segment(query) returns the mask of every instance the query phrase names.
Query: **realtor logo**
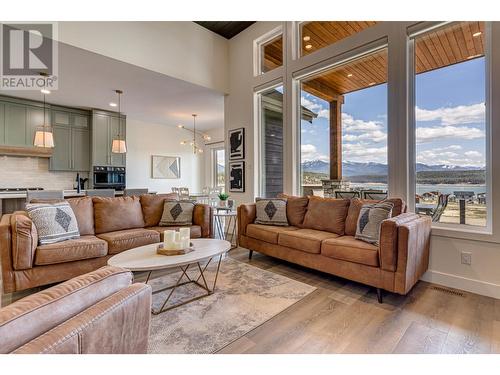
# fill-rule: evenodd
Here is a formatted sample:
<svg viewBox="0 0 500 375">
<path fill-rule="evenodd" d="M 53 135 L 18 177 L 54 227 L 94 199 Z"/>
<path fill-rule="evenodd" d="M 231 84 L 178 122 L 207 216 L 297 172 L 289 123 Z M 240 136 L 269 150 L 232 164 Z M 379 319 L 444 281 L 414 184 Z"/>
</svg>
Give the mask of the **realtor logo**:
<svg viewBox="0 0 500 375">
<path fill-rule="evenodd" d="M 57 89 L 57 44 L 56 40 L 57 24 L 48 22 L 41 22 L 37 23 L 0 23 L 1 43 L 0 74 L 0 88 L 8 90 L 38 90 L 44 88 L 51 90 Z M 43 72 L 46 76 L 39 76 Z"/>
</svg>

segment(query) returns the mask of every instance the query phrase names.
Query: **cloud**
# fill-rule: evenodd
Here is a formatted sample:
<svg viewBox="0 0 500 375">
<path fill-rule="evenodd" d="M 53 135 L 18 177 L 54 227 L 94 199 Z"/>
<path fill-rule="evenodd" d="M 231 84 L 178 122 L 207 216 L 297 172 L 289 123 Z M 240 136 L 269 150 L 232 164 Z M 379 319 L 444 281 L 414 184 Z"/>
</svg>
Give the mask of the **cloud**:
<svg viewBox="0 0 500 375">
<path fill-rule="evenodd" d="M 377 143 L 383 142 L 387 140 L 387 134 L 379 130 L 376 130 L 372 131 L 357 135 L 351 134 L 344 134 L 342 138 L 345 142 L 366 141 L 370 142 Z"/>
<path fill-rule="evenodd" d="M 372 162 L 387 163 L 387 146 L 379 147 L 370 147 L 363 143 L 347 143 L 343 145 L 343 160 L 347 161 L 366 162 Z"/>
<path fill-rule="evenodd" d="M 301 145 L 301 155 L 302 161 L 311 161 L 316 160 L 329 161 L 329 157 L 326 155 L 319 153 L 316 146 L 311 144 L 305 144 Z"/>
<path fill-rule="evenodd" d="M 417 162 L 432 165 L 438 165 L 440 164 L 458 166 L 485 166 L 485 159 L 482 153 L 477 151 L 472 150 L 461 153 L 462 147 L 457 145 L 452 145 L 447 147 L 435 148 L 429 150 L 417 151 L 417 157 L 416 155 Z"/>
<path fill-rule="evenodd" d="M 465 140 L 480 139 L 485 137 L 485 133 L 481 130 L 476 128 L 470 127 L 440 126 L 442 127 L 418 127 L 416 130 L 416 137 L 417 143 L 422 143 L 431 142 L 436 140 L 451 139 L 460 139 Z"/>
<path fill-rule="evenodd" d="M 429 110 L 417 107 L 415 108 L 417 121 L 432 121 L 441 120 L 441 124 L 445 126 L 480 123 L 484 123 L 485 119 L 485 102 L 475 104 L 455 106 L 456 107 L 443 107 L 432 110 Z"/>
<path fill-rule="evenodd" d="M 350 114 L 344 112 L 342 115 L 342 125 L 345 132 L 362 132 L 367 131 L 382 130 L 383 126 L 380 121 L 365 121 L 360 119 L 356 119 Z"/>
</svg>

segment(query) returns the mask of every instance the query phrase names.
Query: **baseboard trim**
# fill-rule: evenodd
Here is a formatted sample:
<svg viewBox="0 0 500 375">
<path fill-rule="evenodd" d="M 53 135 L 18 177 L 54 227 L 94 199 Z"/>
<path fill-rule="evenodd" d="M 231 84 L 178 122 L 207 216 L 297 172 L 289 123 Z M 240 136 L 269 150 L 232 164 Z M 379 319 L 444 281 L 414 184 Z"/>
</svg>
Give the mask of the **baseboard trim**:
<svg viewBox="0 0 500 375">
<path fill-rule="evenodd" d="M 479 280 L 467 278 L 455 275 L 432 270 L 428 270 L 422 277 L 422 280 L 441 285 L 474 293 L 498 299 L 500 299 L 500 285 Z"/>
</svg>

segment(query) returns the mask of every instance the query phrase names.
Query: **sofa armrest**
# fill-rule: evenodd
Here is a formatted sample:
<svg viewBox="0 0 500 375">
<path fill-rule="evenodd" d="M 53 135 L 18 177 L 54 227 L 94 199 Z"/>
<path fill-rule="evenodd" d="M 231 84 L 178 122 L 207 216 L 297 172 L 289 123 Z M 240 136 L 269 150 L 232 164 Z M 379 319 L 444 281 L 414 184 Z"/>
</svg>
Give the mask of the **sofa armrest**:
<svg viewBox="0 0 500 375">
<path fill-rule="evenodd" d="M 106 266 L 92 272 L 82 275 L 60 284 L 24 298 L 0 309 L 0 353 L 8 353 L 50 330 L 120 290 L 128 287 L 132 281 L 132 273 L 122 268 Z"/>
<path fill-rule="evenodd" d="M 32 268 L 35 255 L 35 251 L 38 245 L 38 236 L 36 228 L 34 224 L 26 212 L 22 211 L 17 211 L 12 214 L 10 221 L 12 245 L 12 264 L 14 270 L 24 270 Z"/>
<path fill-rule="evenodd" d="M 145 354 L 147 350 L 151 315 L 151 286 L 137 282 L 100 301 L 79 314 L 17 349 L 12 353 L 35 354 L 42 353 L 55 354 Z"/>
<path fill-rule="evenodd" d="M 388 271 L 394 272 L 396 271 L 398 255 L 398 229 L 402 224 L 419 219 L 419 215 L 412 213 L 403 213 L 399 215 L 385 220 L 381 224 L 379 247 L 380 249 L 379 254 L 379 258 L 381 269 Z"/>
<path fill-rule="evenodd" d="M 253 223 L 256 217 L 256 203 L 251 203 L 249 204 L 242 204 L 238 207 L 237 211 L 238 231 L 239 235 L 246 235 L 246 229 L 247 225 Z"/>
<path fill-rule="evenodd" d="M 396 292 L 402 294 L 406 294 L 427 270 L 429 262 L 430 239 L 432 222 L 430 217 L 424 216 L 420 216 L 416 219 L 402 224 L 398 227 L 398 241 L 397 264 L 394 287 Z"/>
<path fill-rule="evenodd" d="M 201 234 L 202 238 L 213 238 L 213 209 L 210 205 L 204 204 L 195 204 L 193 212 L 193 224 L 201 226 Z"/>
<path fill-rule="evenodd" d="M 10 226 L 11 214 L 6 214 L 0 217 L 0 258 L 2 278 L 2 285 L 4 293 L 9 293 L 14 291 L 15 287 L 14 272 L 12 262 L 12 249 L 11 228 Z"/>
</svg>

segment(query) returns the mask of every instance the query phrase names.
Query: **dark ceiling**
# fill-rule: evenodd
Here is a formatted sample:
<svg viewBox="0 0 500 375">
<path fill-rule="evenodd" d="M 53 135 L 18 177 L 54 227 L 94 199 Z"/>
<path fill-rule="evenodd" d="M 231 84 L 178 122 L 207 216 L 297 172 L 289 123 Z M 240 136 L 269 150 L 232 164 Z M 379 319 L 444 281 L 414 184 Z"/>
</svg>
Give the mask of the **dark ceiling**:
<svg viewBox="0 0 500 375">
<path fill-rule="evenodd" d="M 254 21 L 196 21 L 194 22 L 206 28 L 211 31 L 220 35 L 227 39 L 230 39 L 256 22 Z"/>
</svg>

